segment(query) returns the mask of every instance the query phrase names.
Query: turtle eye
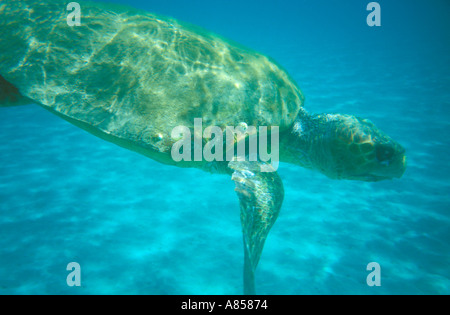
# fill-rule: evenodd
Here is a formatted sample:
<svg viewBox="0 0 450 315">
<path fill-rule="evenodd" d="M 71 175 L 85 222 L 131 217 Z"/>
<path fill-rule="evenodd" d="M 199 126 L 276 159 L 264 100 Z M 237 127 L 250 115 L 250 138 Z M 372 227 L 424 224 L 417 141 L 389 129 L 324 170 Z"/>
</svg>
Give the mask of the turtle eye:
<svg viewBox="0 0 450 315">
<path fill-rule="evenodd" d="M 376 148 L 376 156 L 378 161 L 382 163 L 389 162 L 392 158 L 393 157 L 395 152 L 393 148 L 391 146 L 385 145 L 377 145 Z"/>
</svg>

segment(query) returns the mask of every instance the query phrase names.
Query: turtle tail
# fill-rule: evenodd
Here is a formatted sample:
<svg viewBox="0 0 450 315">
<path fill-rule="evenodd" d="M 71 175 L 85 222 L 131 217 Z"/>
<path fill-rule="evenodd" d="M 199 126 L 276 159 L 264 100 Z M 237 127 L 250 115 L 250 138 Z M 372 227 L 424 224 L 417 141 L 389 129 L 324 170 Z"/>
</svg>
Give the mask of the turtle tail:
<svg viewBox="0 0 450 315">
<path fill-rule="evenodd" d="M 24 105 L 32 103 L 32 101 L 25 97 L 21 95 L 18 89 L 13 85 L 10 82 L 6 81 L 0 74 L 0 107 L 6 107 Z"/>
</svg>

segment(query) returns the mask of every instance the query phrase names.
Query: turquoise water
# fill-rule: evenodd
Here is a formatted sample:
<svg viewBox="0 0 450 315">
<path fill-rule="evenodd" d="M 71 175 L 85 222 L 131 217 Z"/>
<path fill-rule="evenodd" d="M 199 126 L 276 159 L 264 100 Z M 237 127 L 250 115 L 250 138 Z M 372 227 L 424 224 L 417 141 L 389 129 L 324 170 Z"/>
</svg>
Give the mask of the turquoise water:
<svg viewBox="0 0 450 315">
<path fill-rule="evenodd" d="M 232 1 L 153 1 L 116 1 L 199 25 L 270 56 L 283 66 L 298 83 L 306 97 L 308 111 L 348 113 L 368 118 L 405 147 L 409 166 L 401 179 L 372 183 L 330 180 L 321 174 L 283 163 L 278 167 L 286 191 L 281 213 L 267 240 L 256 275 L 257 292 L 261 294 L 450 294 L 450 288 L 450 196 L 450 23 L 447 17 L 450 7 L 447 1 L 379 1 L 382 10 L 381 27 L 369 28 L 366 23 L 366 1 Z M 99 139 L 73 126 L 35 105 L 0 109 L 0 294 L 240 294 L 242 290 L 242 272 L 243 254 L 238 201 L 230 178 L 193 169 L 179 169 L 163 165 Z M 66 286 L 67 264 L 74 261 L 81 265 L 81 287 Z M 381 266 L 381 287 L 368 287 L 366 264 L 374 261 Z"/>
</svg>

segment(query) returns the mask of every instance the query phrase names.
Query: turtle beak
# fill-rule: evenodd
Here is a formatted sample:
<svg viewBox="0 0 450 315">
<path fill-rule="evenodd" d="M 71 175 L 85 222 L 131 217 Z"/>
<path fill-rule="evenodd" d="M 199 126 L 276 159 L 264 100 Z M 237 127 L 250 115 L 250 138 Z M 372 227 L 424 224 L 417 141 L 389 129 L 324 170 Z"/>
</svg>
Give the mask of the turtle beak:
<svg viewBox="0 0 450 315">
<path fill-rule="evenodd" d="M 376 149 L 376 158 L 379 163 L 384 169 L 388 171 L 392 178 L 401 178 L 404 173 L 406 169 L 406 160 L 405 149 L 399 144 L 394 142 L 394 143 L 388 146 L 384 145 L 377 145 L 375 151 Z"/>
<path fill-rule="evenodd" d="M 376 158 L 374 162 L 374 167 L 372 171 L 368 174 L 362 176 L 364 181 L 371 181 L 371 182 L 402 177 L 406 169 L 406 160 L 405 149 L 396 142 L 392 142 L 389 144 L 380 144 L 375 146 L 375 154 Z"/>
<path fill-rule="evenodd" d="M 405 152 L 403 148 L 403 152 L 399 158 L 399 172 L 398 172 L 396 177 L 399 178 L 401 178 L 403 175 L 406 169 L 407 163 L 406 155 L 404 154 Z"/>
</svg>

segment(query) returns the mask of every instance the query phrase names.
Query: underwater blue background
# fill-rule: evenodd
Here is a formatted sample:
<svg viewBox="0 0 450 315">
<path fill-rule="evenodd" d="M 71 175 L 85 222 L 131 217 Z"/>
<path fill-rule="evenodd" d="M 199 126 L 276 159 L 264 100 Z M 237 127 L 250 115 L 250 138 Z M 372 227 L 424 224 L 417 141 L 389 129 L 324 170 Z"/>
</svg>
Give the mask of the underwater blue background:
<svg viewBox="0 0 450 315">
<path fill-rule="evenodd" d="M 257 294 L 450 294 L 450 288 L 450 118 L 450 2 L 434 0 L 380 1 L 382 27 L 369 27 L 366 23 L 368 1 L 306 0 L 287 1 L 235 0 L 160 0 L 156 1 L 116 0 L 122 3 L 196 24 L 272 57 L 287 70 L 298 83 L 306 98 L 306 108 L 312 112 L 337 112 L 367 117 L 406 148 L 409 166 L 401 179 L 372 183 L 330 180 L 319 173 L 281 162 L 279 172 L 284 181 L 285 197 L 279 218 L 268 237 L 256 274 Z M 35 105 L 0 109 L 0 294 L 241 294 L 243 254 L 238 201 L 230 178 L 193 169 L 182 169 L 166 166 L 92 136 Z M 67 264 L 74 261 L 81 265 L 81 287 L 66 286 Z M 368 287 L 366 265 L 373 261 L 381 265 L 381 287 Z"/>
</svg>

